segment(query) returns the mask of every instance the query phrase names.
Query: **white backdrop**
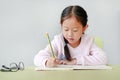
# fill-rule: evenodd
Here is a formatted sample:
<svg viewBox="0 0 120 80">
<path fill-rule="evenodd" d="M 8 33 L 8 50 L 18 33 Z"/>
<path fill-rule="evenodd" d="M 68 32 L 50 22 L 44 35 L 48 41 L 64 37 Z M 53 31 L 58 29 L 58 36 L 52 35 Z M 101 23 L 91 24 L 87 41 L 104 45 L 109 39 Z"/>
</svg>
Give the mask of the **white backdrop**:
<svg viewBox="0 0 120 80">
<path fill-rule="evenodd" d="M 14 62 L 19 63 L 17 62 L 22 61 L 27 65 L 34 65 L 33 63 L 33 59 L 34 55 L 38 53 L 39 50 L 44 48 L 47 44 L 47 40 L 45 36 L 45 32 L 49 32 L 51 39 L 53 39 L 53 36 L 61 31 L 60 23 L 59 23 L 62 10 L 67 6 L 72 5 L 79 5 L 81 6 L 87 11 L 88 15 L 88 21 L 89 27 L 86 33 L 89 34 L 103 38 L 104 42 L 104 49 L 106 52 L 108 56 L 109 60 L 109 64 L 120 64 L 120 57 L 119 59 L 120 53 L 120 35 L 119 37 L 120 31 L 119 33 L 120 27 L 120 0 L 51 0 L 4 0 L 0 0 L 0 67 L 3 63 L 4 64 L 8 65 L 9 63 Z"/>
</svg>

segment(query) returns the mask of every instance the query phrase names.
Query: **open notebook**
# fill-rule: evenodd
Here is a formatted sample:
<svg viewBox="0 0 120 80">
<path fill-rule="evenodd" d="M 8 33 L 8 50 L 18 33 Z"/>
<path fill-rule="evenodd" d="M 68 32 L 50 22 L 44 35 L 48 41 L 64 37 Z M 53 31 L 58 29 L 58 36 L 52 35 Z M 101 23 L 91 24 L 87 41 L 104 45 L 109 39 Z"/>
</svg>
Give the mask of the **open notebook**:
<svg viewBox="0 0 120 80">
<path fill-rule="evenodd" d="M 38 71 L 51 70 L 76 70 L 89 69 L 112 69 L 112 67 L 106 65 L 94 66 L 88 66 L 74 65 L 59 65 L 55 67 L 47 67 L 39 66 L 41 67 L 37 67 L 34 69 Z"/>
</svg>

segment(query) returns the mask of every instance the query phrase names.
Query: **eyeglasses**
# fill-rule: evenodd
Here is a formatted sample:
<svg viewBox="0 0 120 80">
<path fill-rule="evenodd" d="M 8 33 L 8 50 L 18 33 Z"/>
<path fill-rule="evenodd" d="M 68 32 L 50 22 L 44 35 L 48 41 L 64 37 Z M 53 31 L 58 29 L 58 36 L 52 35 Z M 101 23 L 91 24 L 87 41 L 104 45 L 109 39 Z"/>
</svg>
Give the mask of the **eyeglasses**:
<svg viewBox="0 0 120 80">
<path fill-rule="evenodd" d="M 15 72 L 19 70 L 22 70 L 20 71 L 24 70 L 24 63 L 23 62 L 19 62 L 19 64 L 13 63 L 10 64 L 10 67 L 8 67 L 4 65 L 2 65 L 2 69 L 0 71 L 7 72 Z"/>
</svg>

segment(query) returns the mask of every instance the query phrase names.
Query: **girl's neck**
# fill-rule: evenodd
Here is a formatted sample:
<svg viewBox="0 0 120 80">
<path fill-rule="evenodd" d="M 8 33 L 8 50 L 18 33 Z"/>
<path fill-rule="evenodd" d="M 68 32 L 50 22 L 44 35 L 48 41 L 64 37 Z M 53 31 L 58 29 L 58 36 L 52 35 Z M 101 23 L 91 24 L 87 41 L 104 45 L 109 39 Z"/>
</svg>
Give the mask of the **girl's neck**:
<svg viewBox="0 0 120 80">
<path fill-rule="evenodd" d="M 75 43 L 71 44 L 69 43 L 70 46 L 74 48 L 75 48 L 80 44 L 81 40 L 81 39 Z"/>
</svg>

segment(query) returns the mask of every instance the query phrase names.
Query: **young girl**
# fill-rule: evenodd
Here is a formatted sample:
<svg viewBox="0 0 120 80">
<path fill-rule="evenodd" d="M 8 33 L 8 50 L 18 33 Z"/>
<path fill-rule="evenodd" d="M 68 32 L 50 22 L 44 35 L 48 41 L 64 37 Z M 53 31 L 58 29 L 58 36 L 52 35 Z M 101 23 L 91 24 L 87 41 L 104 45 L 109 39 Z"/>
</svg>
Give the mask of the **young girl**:
<svg viewBox="0 0 120 80">
<path fill-rule="evenodd" d="M 89 36 L 85 34 L 86 29 L 88 28 L 87 20 L 87 14 L 85 10 L 81 7 L 77 5 L 73 6 L 69 6 L 64 9 L 61 15 L 61 23 L 62 33 L 59 33 L 61 34 L 55 36 L 53 40 L 51 42 L 53 49 L 54 52 L 56 57 L 55 58 L 51 57 L 51 53 L 49 45 L 43 50 L 39 50 L 41 51 L 36 55 L 35 55 L 34 59 L 34 63 L 36 66 L 40 66 L 55 67 L 57 65 L 63 64 L 64 65 L 103 65 L 107 64 L 107 58 L 105 52 L 96 45 L 94 41 L 94 38 Z"/>
</svg>

